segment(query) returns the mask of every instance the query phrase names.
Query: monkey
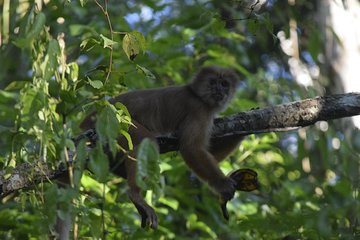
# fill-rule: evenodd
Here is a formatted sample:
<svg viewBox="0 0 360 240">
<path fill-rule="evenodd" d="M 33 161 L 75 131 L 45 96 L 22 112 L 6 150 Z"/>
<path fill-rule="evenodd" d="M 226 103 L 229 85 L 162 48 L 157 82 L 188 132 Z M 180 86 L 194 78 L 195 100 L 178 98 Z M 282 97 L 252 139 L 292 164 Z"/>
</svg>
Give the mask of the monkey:
<svg viewBox="0 0 360 240">
<path fill-rule="evenodd" d="M 147 137 L 156 143 L 156 137 L 168 134 L 175 134 L 179 139 L 179 151 L 185 162 L 191 170 L 225 201 L 232 199 L 235 192 L 235 181 L 224 175 L 216 164 L 227 156 L 238 144 L 244 137 L 236 136 L 224 137 L 222 143 L 211 144 L 210 139 L 213 122 L 215 115 L 225 109 L 235 93 L 239 78 L 233 70 L 216 66 L 207 66 L 200 69 L 189 83 L 181 86 L 174 86 L 144 90 L 131 91 L 110 99 L 110 103 L 121 102 L 128 110 L 132 118 L 133 126 L 128 129 L 134 146 L 131 156 L 136 157 L 137 146 Z M 140 189 L 136 184 L 136 161 L 127 158 L 122 164 L 118 164 L 114 173 L 126 178 L 129 186 L 128 195 L 141 216 L 141 226 L 144 227 L 148 225 L 152 228 L 157 228 L 158 222 L 154 209 L 145 202 L 140 193 Z M 93 118 L 89 115 L 81 124 L 81 129 L 87 129 L 94 126 Z M 112 165 L 124 156 L 119 152 L 114 159 L 108 154 Z M 126 148 L 127 144 L 125 138 L 119 138 L 119 144 Z"/>
</svg>

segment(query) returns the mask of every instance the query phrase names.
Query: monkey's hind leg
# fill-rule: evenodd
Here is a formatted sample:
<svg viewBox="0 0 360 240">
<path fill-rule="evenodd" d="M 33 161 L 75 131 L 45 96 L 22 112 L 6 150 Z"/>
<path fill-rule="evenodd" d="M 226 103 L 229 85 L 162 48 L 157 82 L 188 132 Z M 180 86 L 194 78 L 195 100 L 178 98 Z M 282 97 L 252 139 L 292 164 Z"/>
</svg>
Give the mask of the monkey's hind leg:
<svg viewBox="0 0 360 240">
<path fill-rule="evenodd" d="M 154 209 L 146 203 L 144 199 L 141 195 L 141 190 L 136 183 L 136 179 L 137 165 L 136 160 L 128 158 L 125 161 L 127 175 L 128 187 L 129 185 L 128 195 L 130 199 L 133 203 L 141 216 L 141 227 L 149 226 L 154 229 L 156 229 L 158 225 L 158 219 Z M 135 122 L 136 127 L 130 127 L 129 134 L 131 135 L 134 146 L 133 154 L 130 155 L 135 155 L 137 146 L 139 145 L 144 138 L 149 138 L 155 141 L 155 139 L 149 131 L 145 127 Z"/>
<path fill-rule="evenodd" d="M 135 160 L 127 159 L 126 161 L 126 165 L 128 176 L 128 186 L 129 184 L 128 196 L 135 206 L 137 210 L 141 216 L 141 227 L 144 228 L 149 225 L 151 228 L 156 229 L 158 224 L 158 221 L 157 216 L 153 208 L 147 204 L 143 198 L 140 194 L 141 190 L 136 184 L 136 162 Z"/>
</svg>

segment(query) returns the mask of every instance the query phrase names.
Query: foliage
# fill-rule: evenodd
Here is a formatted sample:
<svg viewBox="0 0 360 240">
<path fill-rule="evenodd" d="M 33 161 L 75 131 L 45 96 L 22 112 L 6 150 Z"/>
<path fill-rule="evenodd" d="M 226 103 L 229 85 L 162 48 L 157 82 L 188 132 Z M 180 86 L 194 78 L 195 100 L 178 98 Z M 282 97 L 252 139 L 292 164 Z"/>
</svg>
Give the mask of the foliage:
<svg viewBox="0 0 360 240">
<path fill-rule="evenodd" d="M 143 143 L 138 157 L 140 176 L 152 176 L 149 182 L 139 178 L 142 187 L 153 189 L 146 194 L 147 201 L 152 202 L 159 217 L 160 225 L 158 230 L 140 229 L 140 219 L 126 195 L 126 181 L 109 173 L 109 163 L 103 152 L 104 144 L 115 154 L 120 148 L 115 141 L 118 135 L 126 136 L 131 150 L 132 144 L 127 131 L 132 120 L 123 105 L 110 105 L 107 99 L 128 90 L 185 83 L 201 65 L 216 64 L 234 68 L 241 73 L 244 81 L 235 99 L 225 114 L 312 96 L 319 94 L 316 88 L 306 89 L 295 82 L 288 69 L 287 57 L 280 49 L 276 33 L 283 30 L 287 35 L 290 30 L 288 18 L 296 18 L 302 37 L 299 42 L 304 54 L 310 55 L 314 64 L 321 66 L 318 56 L 322 53 L 320 34 L 311 19 L 315 13 L 315 3 L 298 1 L 296 9 L 285 1 L 271 1 L 264 12 L 251 12 L 238 1 L 122 1 L 18 1 L 2 0 L 0 58 L 0 166 L 9 174 L 16 165 L 41 159 L 56 166 L 67 161 L 75 148 L 73 138 L 81 132 L 79 125 L 87 114 L 98 108 L 96 128 L 101 140 L 88 154 L 84 141 L 77 146 L 76 164 L 68 169 L 73 175 L 70 186 L 62 189 L 50 181 L 12 195 L 2 200 L 0 208 L 0 235 L 2 239 L 46 238 L 54 225 L 56 217 L 63 218 L 69 213 L 75 220 L 79 237 L 103 238 L 105 234 L 112 239 L 186 239 L 190 238 L 211 239 L 278 239 L 282 238 L 321 239 L 355 238 L 360 236 L 359 216 L 359 144 L 355 141 L 359 134 L 347 137 L 334 121 L 325 128 L 320 125 L 285 134 L 267 134 L 248 137 L 234 154 L 220 165 L 225 173 L 238 168 L 250 168 L 258 171 L 261 189 L 254 193 L 239 193 L 229 204 L 230 221 L 226 222 L 222 217 L 219 202 L 204 183 L 197 180 L 180 159 L 177 153 L 168 153 L 161 156 L 160 169 L 156 168 L 158 160 L 156 149 L 148 142 Z M 88 157 L 90 172 L 84 169 Z M 220 15 L 226 11 L 232 14 Z"/>
</svg>

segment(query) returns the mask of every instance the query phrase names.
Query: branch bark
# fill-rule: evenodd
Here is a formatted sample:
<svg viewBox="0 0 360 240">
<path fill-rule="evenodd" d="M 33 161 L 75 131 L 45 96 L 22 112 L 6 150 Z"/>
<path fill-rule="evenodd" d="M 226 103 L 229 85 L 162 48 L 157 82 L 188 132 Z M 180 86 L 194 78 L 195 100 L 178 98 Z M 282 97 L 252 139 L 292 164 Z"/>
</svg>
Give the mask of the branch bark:
<svg viewBox="0 0 360 240">
<path fill-rule="evenodd" d="M 221 118 L 214 119 L 214 126 L 212 134 L 212 142 L 227 136 L 234 135 L 246 135 L 259 133 L 287 131 L 311 125 L 319 121 L 328 121 L 334 119 L 360 115 L 360 93 L 350 93 L 346 94 L 331 95 L 324 97 L 318 97 L 260 109 L 256 109 Z M 55 179 L 67 172 L 66 169 L 51 170 L 51 168 L 44 163 L 36 163 L 32 165 L 27 164 L 18 165 L 8 179 L 4 177 L 5 173 L 0 170 L 0 197 L 4 197 L 10 193 L 20 189 L 29 187 L 40 182 Z M 178 150 L 178 139 L 175 136 L 171 137 L 158 137 L 158 141 L 161 153 Z M 87 131 L 79 136 L 77 139 L 88 137 L 95 138 L 94 131 Z"/>
<path fill-rule="evenodd" d="M 335 119 L 353 116 L 360 115 L 360 93 L 350 93 L 346 94 L 331 95 L 323 97 L 318 97 L 269 107 L 261 109 L 256 109 L 245 112 L 241 112 L 230 116 L 215 119 L 213 128 L 212 139 L 219 138 L 230 135 L 246 135 L 269 132 L 279 132 L 292 130 L 311 125 L 319 121 L 327 121 Z M 178 142 L 176 137 L 158 137 L 161 153 L 165 152 L 178 150 Z"/>
</svg>

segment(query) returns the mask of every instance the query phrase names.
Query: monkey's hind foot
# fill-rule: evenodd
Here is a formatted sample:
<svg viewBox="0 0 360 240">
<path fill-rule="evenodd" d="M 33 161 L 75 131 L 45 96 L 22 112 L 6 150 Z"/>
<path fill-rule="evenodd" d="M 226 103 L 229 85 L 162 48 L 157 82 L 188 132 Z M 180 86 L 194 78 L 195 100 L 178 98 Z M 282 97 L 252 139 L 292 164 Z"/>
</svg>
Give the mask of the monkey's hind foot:
<svg viewBox="0 0 360 240">
<path fill-rule="evenodd" d="M 148 226 L 153 229 L 156 229 L 158 225 L 158 219 L 154 209 L 150 206 L 143 200 L 139 194 L 133 193 L 134 194 L 129 193 L 130 200 L 132 201 L 141 217 L 141 227 L 144 228 Z"/>
</svg>

